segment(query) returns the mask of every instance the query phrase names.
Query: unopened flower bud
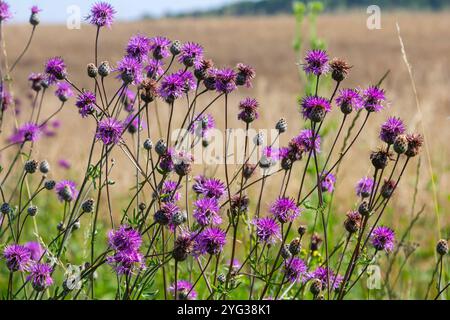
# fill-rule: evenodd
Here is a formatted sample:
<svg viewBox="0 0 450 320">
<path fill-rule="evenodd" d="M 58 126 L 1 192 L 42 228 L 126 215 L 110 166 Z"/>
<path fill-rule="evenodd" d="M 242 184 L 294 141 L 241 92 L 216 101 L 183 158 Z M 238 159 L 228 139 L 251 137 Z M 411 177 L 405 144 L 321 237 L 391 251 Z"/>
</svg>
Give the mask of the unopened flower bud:
<svg viewBox="0 0 450 320">
<path fill-rule="evenodd" d="M 106 77 L 110 74 L 111 70 L 111 68 L 108 61 L 103 61 L 98 68 L 98 74 L 102 77 Z"/>
<path fill-rule="evenodd" d="M 32 174 L 36 172 L 38 166 L 38 162 L 34 160 L 29 160 L 25 162 L 24 169 L 26 173 Z"/>
<path fill-rule="evenodd" d="M 50 171 L 50 167 L 49 163 L 45 160 L 41 161 L 39 165 L 39 169 L 41 173 L 46 174 Z"/>
<path fill-rule="evenodd" d="M 27 208 L 27 212 L 29 216 L 35 216 L 38 212 L 38 207 L 34 205 L 32 205 Z"/>
</svg>

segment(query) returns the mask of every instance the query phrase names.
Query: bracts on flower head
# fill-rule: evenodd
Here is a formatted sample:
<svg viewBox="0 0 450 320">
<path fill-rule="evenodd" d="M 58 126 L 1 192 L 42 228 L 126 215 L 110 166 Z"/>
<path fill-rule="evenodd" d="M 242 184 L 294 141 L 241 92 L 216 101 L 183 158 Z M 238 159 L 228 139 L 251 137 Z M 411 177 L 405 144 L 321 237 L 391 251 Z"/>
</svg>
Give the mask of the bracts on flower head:
<svg viewBox="0 0 450 320">
<path fill-rule="evenodd" d="M 340 82 L 344 80 L 348 75 L 348 73 L 351 68 L 351 67 L 345 60 L 338 58 L 333 58 L 329 64 L 331 71 L 332 78 L 337 82 Z"/>
</svg>

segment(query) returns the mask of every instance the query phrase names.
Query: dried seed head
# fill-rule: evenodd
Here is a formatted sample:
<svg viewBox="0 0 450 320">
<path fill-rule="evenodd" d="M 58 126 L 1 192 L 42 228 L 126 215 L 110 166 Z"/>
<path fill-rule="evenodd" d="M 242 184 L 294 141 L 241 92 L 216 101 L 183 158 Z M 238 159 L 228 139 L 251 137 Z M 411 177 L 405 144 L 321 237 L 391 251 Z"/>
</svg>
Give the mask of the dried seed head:
<svg viewBox="0 0 450 320">
<path fill-rule="evenodd" d="M 443 239 L 442 239 L 438 241 L 436 248 L 437 253 L 442 256 L 446 255 L 448 253 L 449 249 L 447 240 Z"/>
<path fill-rule="evenodd" d="M 250 179 L 252 175 L 253 175 L 256 170 L 256 165 L 251 164 L 247 163 L 243 166 L 243 175 L 245 179 Z"/>
<path fill-rule="evenodd" d="M 351 68 L 346 61 L 339 58 L 334 58 L 330 63 L 329 65 L 331 69 L 333 81 L 334 79 L 337 83 L 342 81 L 347 77 L 348 73 Z"/>
<path fill-rule="evenodd" d="M 32 205 L 27 208 L 27 212 L 29 216 L 35 216 L 38 212 L 38 207 L 34 205 Z"/>
<path fill-rule="evenodd" d="M 285 119 L 283 118 L 280 118 L 276 124 L 275 128 L 280 134 L 286 132 L 287 130 L 287 123 Z"/>
<path fill-rule="evenodd" d="M 54 188 L 56 184 L 57 183 L 53 180 L 49 180 L 44 183 L 44 188 L 48 190 L 50 190 L 54 189 Z"/>
<path fill-rule="evenodd" d="M 189 234 L 182 234 L 176 238 L 174 245 L 174 248 L 172 254 L 173 258 L 178 262 L 186 260 L 189 255 L 192 251 L 194 246 L 194 242 Z"/>
<path fill-rule="evenodd" d="M 409 157 L 413 157 L 417 155 L 419 153 L 424 141 L 422 135 L 418 134 L 409 134 L 406 136 L 408 143 L 408 147 L 406 153 L 405 151 L 405 155 Z"/>
<path fill-rule="evenodd" d="M 50 171 L 50 167 L 49 163 L 45 160 L 41 161 L 39 165 L 39 169 L 41 173 L 46 174 Z"/>
<path fill-rule="evenodd" d="M 111 70 L 111 68 L 108 61 L 103 61 L 98 68 L 98 74 L 102 77 L 106 77 L 110 74 Z"/>
<path fill-rule="evenodd" d="M 294 256 L 298 255 L 300 253 L 301 247 L 301 239 L 298 237 L 292 240 L 289 245 L 289 252 Z"/>
<path fill-rule="evenodd" d="M 359 230 L 362 218 L 361 214 L 359 212 L 355 211 L 351 211 L 347 213 L 347 218 L 344 222 L 344 226 L 348 233 L 354 233 L 358 231 Z"/>
<path fill-rule="evenodd" d="M 408 141 L 406 135 L 400 135 L 398 136 L 397 136 L 394 142 L 393 148 L 394 150 L 397 154 L 401 154 L 405 153 L 408 149 Z"/>
<path fill-rule="evenodd" d="M 24 169 L 27 173 L 31 174 L 35 173 L 38 167 L 38 162 L 35 160 L 29 160 L 25 162 Z"/>
<path fill-rule="evenodd" d="M 165 154 L 167 150 L 167 146 L 163 139 L 159 139 L 161 140 L 158 140 L 155 146 L 155 150 L 158 155 L 161 156 Z"/>
<path fill-rule="evenodd" d="M 384 169 L 387 165 L 388 161 L 392 159 L 392 153 L 383 149 L 379 149 L 378 151 L 371 152 L 370 159 L 372 163 L 375 168 L 380 170 Z"/>
<path fill-rule="evenodd" d="M 87 66 L 87 72 L 88 76 L 92 78 L 96 78 L 98 74 L 98 70 L 95 64 L 91 63 L 90 62 Z"/>
<path fill-rule="evenodd" d="M 157 82 L 154 80 L 149 78 L 145 78 L 139 85 L 139 87 L 141 91 L 140 97 L 144 102 L 148 103 L 152 102 L 155 98 L 157 94 Z"/>
<path fill-rule="evenodd" d="M 382 197 L 386 199 L 391 197 L 393 192 L 395 188 L 396 183 L 392 180 L 386 180 L 386 178 L 380 192 Z"/>
<path fill-rule="evenodd" d="M 88 199 L 83 202 L 81 207 L 82 207 L 83 212 L 88 213 L 90 213 L 94 211 L 94 203 L 95 203 L 93 199 Z"/>
</svg>

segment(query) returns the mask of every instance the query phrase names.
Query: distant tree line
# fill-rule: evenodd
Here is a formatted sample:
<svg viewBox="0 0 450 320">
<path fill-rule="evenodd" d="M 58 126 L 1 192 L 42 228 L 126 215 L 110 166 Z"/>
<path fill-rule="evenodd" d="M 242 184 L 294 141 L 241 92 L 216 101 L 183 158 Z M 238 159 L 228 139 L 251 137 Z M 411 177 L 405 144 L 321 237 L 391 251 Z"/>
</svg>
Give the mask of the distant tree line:
<svg viewBox="0 0 450 320">
<path fill-rule="evenodd" d="M 224 6 L 220 8 L 207 11 L 200 11 L 181 14 L 176 16 L 194 16 L 229 15 L 265 15 L 288 14 L 292 13 L 292 6 L 293 0 L 245 0 L 241 2 Z M 377 5 L 386 10 L 393 9 L 433 10 L 438 11 L 450 7 L 450 0 L 321 0 L 327 10 L 331 10 L 348 9 L 366 7 L 370 5 Z M 312 2 L 307 0 L 304 3 Z"/>
</svg>

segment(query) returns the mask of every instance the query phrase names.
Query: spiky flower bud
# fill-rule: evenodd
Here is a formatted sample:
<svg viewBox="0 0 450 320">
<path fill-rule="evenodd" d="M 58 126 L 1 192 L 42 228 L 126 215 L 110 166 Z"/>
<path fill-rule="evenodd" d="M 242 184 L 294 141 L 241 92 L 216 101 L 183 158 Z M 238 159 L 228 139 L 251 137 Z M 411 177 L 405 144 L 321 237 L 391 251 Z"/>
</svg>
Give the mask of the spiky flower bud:
<svg viewBox="0 0 450 320">
<path fill-rule="evenodd" d="M 174 244 L 174 248 L 172 254 L 173 258 L 178 262 L 186 260 L 188 256 L 191 252 L 193 250 L 194 242 L 189 234 L 181 234 L 176 239 Z"/>
<path fill-rule="evenodd" d="M 92 78 L 96 78 L 98 74 L 98 70 L 96 66 L 94 65 L 96 64 L 90 63 L 87 66 L 87 72 L 88 76 Z"/>
<path fill-rule="evenodd" d="M 54 188 L 56 184 L 57 183 L 53 180 L 49 180 L 44 183 L 44 188 L 48 190 L 50 190 L 54 189 Z"/>
<path fill-rule="evenodd" d="M 11 210 L 11 208 L 9 204 L 10 203 L 3 203 L 0 208 L 0 212 L 5 215 L 9 214 Z"/>
<path fill-rule="evenodd" d="M 110 74 L 111 70 L 111 68 L 108 61 L 104 61 L 102 62 L 101 62 L 99 67 L 98 68 L 98 74 L 102 77 L 106 77 Z"/>
<path fill-rule="evenodd" d="M 315 106 L 311 111 L 309 115 L 310 120 L 313 122 L 319 123 L 319 122 L 323 121 L 326 115 L 326 109 L 321 106 Z"/>
<path fill-rule="evenodd" d="M 297 228 L 299 229 L 297 230 L 301 238 L 302 237 L 303 237 L 307 230 L 307 227 L 303 225 L 301 225 Z"/>
<path fill-rule="evenodd" d="M 322 281 L 319 279 L 314 279 L 311 281 L 310 290 L 310 291 L 315 297 L 319 295 L 322 290 Z"/>
<path fill-rule="evenodd" d="M 363 216 L 367 216 L 370 212 L 369 207 L 369 203 L 365 200 L 361 202 L 358 208 L 358 212 Z"/>
<path fill-rule="evenodd" d="M 41 161 L 39 165 L 39 169 L 42 174 L 47 174 L 50 170 L 50 166 L 48 162 L 49 161 L 44 160 L 42 161 Z"/>
<path fill-rule="evenodd" d="M 158 140 L 155 146 L 155 150 L 158 155 L 161 156 L 165 154 L 167 150 L 167 146 L 163 139 L 159 139 L 161 140 Z"/>
<path fill-rule="evenodd" d="M 276 124 L 275 128 L 280 134 L 286 132 L 287 130 L 287 121 L 283 118 L 280 118 Z"/>
<path fill-rule="evenodd" d="M 171 45 L 170 47 L 170 51 L 174 56 L 178 55 L 181 51 L 182 45 L 180 41 L 178 40 L 174 40 Z"/>
<path fill-rule="evenodd" d="M 144 211 L 146 208 L 147 207 L 145 203 L 144 202 L 140 202 L 138 207 L 140 211 Z"/>
<path fill-rule="evenodd" d="M 408 141 L 406 135 L 400 135 L 398 136 L 397 136 L 394 142 L 393 147 L 394 151 L 398 154 L 402 154 L 406 152 L 408 148 Z"/>
<path fill-rule="evenodd" d="M 292 255 L 290 251 L 289 250 L 289 246 L 287 245 L 283 245 L 283 247 L 281 249 L 281 257 L 285 260 L 286 260 L 292 257 Z"/>
<path fill-rule="evenodd" d="M 38 207 L 34 205 L 32 205 L 27 208 L 27 212 L 29 216 L 35 216 L 38 212 Z"/>
<path fill-rule="evenodd" d="M 370 158 L 371 161 L 373 165 L 376 169 L 381 170 L 385 168 L 387 166 L 388 162 L 392 157 L 392 156 L 391 152 L 382 149 L 378 149 L 380 150 L 371 153 Z"/>
<path fill-rule="evenodd" d="M 149 151 L 153 148 L 153 144 L 151 140 L 152 139 L 147 138 L 144 142 L 143 145 L 144 149 L 148 151 Z"/>
<path fill-rule="evenodd" d="M 84 201 L 81 206 L 84 213 L 90 213 L 94 211 L 94 200 L 92 199 L 88 199 Z"/>
<path fill-rule="evenodd" d="M 438 241 L 436 248 L 437 253 L 442 256 L 446 255 L 448 253 L 449 249 L 447 240 L 443 239 L 442 239 Z"/>
<path fill-rule="evenodd" d="M 301 247 L 301 239 L 297 237 L 292 240 L 289 245 L 289 252 L 294 256 L 298 255 L 300 253 Z"/>
<path fill-rule="evenodd" d="M 24 169 L 27 173 L 31 174 L 35 173 L 38 167 L 38 162 L 35 160 L 29 160 L 25 162 Z"/>
<path fill-rule="evenodd" d="M 334 58 L 329 64 L 332 73 L 332 77 L 336 82 L 340 82 L 344 80 L 346 78 L 351 67 L 347 63 L 347 62 L 339 58 Z"/>
<path fill-rule="evenodd" d="M 386 199 L 391 197 L 394 191 L 396 183 L 392 180 L 385 180 L 383 186 L 382 184 L 381 190 L 380 192 L 382 197 Z"/>
</svg>

